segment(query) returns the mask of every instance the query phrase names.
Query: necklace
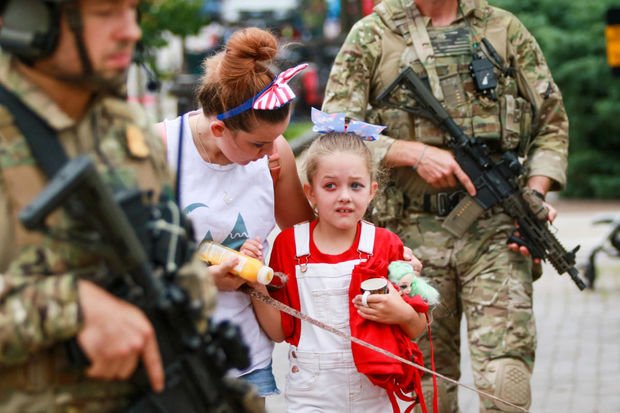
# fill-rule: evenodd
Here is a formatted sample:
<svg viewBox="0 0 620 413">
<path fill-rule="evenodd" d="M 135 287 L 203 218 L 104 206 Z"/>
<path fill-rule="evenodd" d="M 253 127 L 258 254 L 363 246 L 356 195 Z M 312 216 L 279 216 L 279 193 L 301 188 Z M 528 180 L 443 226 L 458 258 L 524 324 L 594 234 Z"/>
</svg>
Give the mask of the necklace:
<svg viewBox="0 0 620 413">
<path fill-rule="evenodd" d="M 207 162 L 212 164 L 213 163 L 210 158 L 208 151 L 203 141 L 203 133 L 200 129 L 198 123 L 204 116 L 200 115 L 199 116 L 194 123 L 190 122 L 190 130 L 192 131 L 192 135 L 194 142 L 198 144 L 199 148 L 199 153 L 205 157 Z"/>
</svg>

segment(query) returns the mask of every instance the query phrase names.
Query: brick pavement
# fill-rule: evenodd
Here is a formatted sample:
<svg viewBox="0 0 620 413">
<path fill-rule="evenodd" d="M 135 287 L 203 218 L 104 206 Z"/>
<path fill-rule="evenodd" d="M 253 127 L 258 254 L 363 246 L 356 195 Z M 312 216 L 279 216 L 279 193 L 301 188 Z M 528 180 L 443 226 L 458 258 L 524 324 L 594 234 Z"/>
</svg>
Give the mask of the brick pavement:
<svg viewBox="0 0 620 413">
<path fill-rule="evenodd" d="M 550 266 L 545 266 L 545 274 L 535 285 L 534 307 L 537 319 L 538 342 L 537 359 L 532 381 L 533 396 L 532 413 L 620 413 L 620 259 L 609 258 L 600 253 L 598 260 L 599 276 L 595 290 L 580 292 L 568 276 L 558 276 Z M 559 215 L 555 225 L 558 229 L 558 237 L 567 249 L 581 243 L 581 249 L 578 253 L 578 261 L 583 263 L 592 248 L 604 238 L 607 226 L 591 226 L 592 219 L 600 214 L 620 211 L 620 202 L 598 202 L 562 201 L 557 203 Z M 278 344 L 274 353 L 274 369 L 279 386 L 283 388 L 287 365 L 286 344 Z M 476 394 L 462 387 L 459 396 L 462 413 L 478 413 L 478 400 Z M 466 347 L 463 343 L 461 368 L 463 373 L 462 382 L 472 386 L 473 382 Z M 285 413 L 283 396 L 268 397 L 267 408 L 268 413 Z"/>
</svg>

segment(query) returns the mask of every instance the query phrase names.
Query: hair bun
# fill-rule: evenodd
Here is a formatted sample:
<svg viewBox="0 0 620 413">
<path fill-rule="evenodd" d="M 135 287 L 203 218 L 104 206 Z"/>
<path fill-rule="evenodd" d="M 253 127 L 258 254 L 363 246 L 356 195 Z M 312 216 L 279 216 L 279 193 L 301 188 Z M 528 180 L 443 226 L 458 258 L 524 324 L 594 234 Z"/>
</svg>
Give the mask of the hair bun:
<svg viewBox="0 0 620 413">
<path fill-rule="evenodd" d="M 230 64 L 234 63 L 233 60 L 252 60 L 256 62 L 265 62 L 274 59 L 278 52 L 278 43 L 275 37 L 267 31 L 255 27 L 252 27 L 235 32 L 231 37 L 226 47 L 226 55 L 224 60 L 231 60 Z"/>
<path fill-rule="evenodd" d="M 266 30 L 252 27 L 236 31 L 230 37 L 224 50 L 205 59 L 203 63 L 204 74 L 202 78 L 198 93 L 198 98 L 205 114 L 212 115 L 221 114 L 240 105 L 257 94 L 272 82 L 275 76 L 271 68 L 272 64 L 278 53 L 278 42 L 275 36 Z M 290 113 L 290 105 L 285 105 L 275 110 L 267 110 L 249 111 L 225 120 L 226 126 L 234 130 L 242 129 L 247 131 L 258 119 L 272 124 L 286 120 Z"/>
</svg>

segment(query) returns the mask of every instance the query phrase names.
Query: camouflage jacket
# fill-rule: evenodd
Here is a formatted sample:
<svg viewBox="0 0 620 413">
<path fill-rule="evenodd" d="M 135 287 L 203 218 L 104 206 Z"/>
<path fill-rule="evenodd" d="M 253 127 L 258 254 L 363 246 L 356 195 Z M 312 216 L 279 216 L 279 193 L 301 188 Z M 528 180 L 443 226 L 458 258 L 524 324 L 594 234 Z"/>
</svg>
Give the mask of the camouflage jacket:
<svg viewBox="0 0 620 413">
<path fill-rule="evenodd" d="M 517 18 L 508 12 L 488 5 L 487 0 L 460 0 L 458 18 L 447 28 L 433 28 L 428 17 L 422 17 L 432 41 L 438 73 L 444 93 L 444 106 L 466 133 L 496 144 L 498 152 L 509 149 L 520 150 L 520 155 L 524 156 L 527 176 L 541 175 L 553 179 L 553 189 L 559 189 L 565 185 L 568 148 L 568 121 L 560 92 L 555 84 L 537 42 Z M 426 68 L 417 56 L 414 37 L 407 39 L 402 29 L 407 27 L 407 16 L 403 4 L 414 7 L 412 0 L 385 0 L 375 7 L 375 11 L 356 23 L 348 35 L 335 60 L 326 89 L 323 110 L 329 112 L 346 112 L 347 116 L 387 126 L 385 134 L 369 145 L 377 162 L 383 160 L 394 139 L 414 140 L 445 148 L 445 134 L 427 119 L 393 108 L 384 108 L 376 99 L 405 66 L 410 66 L 421 76 L 427 75 Z M 515 70 L 503 72 L 494 67 L 498 78 L 497 101 L 481 96 L 474 91 L 469 68 L 473 52 L 483 37 L 489 39 L 504 62 Z M 436 192 L 410 168 L 393 168 L 390 172 L 392 182 L 409 193 Z M 411 98 L 397 92 L 395 98 L 397 103 L 415 106 Z M 460 46 L 450 39 L 464 40 Z"/>
<path fill-rule="evenodd" d="M 0 377 L 4 367 L 28 360 L 33 354 L 69 337 L 76 335 L 81 325 L 81 313 L 77 294 L 76 279 L 78 275 L 98 282 L 107 275 L 98 257 L 92 251 L 88 252 L 76 243 L 65 242 L 25 230 L 18 221 L 17 213 L 32 201 L 45 185 L 47 178 L 37 166 L 23 136 L 15 127 L 3 106 L 0 121 L 0 216 L 2 220 L 0 227 Z M 121 99 L 95 99 L 82 119 L 75 121 L 69 117 L 44 93 L 20 74 L 9 56 L 0 54 L 0 82 L 52 126 L 70 158 L 81 152 L 91 154 L 105 180 L 112 185 L 138 185 L 157 194 L 169 178 L 161 141 L 152 134 L 143 132 L 150 128 L 147 117 Z M 52 215 L 53 225 L 64 230 L 71 223 L 60 211 Z"/>
</svg>

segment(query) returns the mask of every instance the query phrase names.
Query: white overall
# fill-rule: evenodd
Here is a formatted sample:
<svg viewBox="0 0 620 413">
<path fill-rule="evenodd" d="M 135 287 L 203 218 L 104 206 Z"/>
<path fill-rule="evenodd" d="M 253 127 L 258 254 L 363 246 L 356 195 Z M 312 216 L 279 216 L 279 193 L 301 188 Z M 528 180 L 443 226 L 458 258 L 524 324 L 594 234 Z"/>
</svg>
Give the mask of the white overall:
<svg viewBox="0 0 620 413">
<path fill-rule="evenodd" d="M 289 369 L 286 380 L 285 397 L 287 404 L 287 412 L 302 413 L 332 412 L 337 413 L 382 413 L 391 412 L 392 408 L 386 392 L 383 388 L 373 385 L 366 376 L 358 372 L 353 361 L 350 342 L 329 332 L 302 321 L 300 339 L 297 347 L 291 346 L 289 353 Z M 372 255 L 374 243 L 375 227 L 362 221 L 360 239 L 358 247 L 360 258 L 335 264 L 331 263 L 308 263 L 310 244 L 309 222 L 294 226 L 297 260 L 296 271 L 301 312 L 332 326 L 350 335 L 349 318 L 349 286 L 353 267 L 361 262 L 363 254 Z"/>
</svg>

